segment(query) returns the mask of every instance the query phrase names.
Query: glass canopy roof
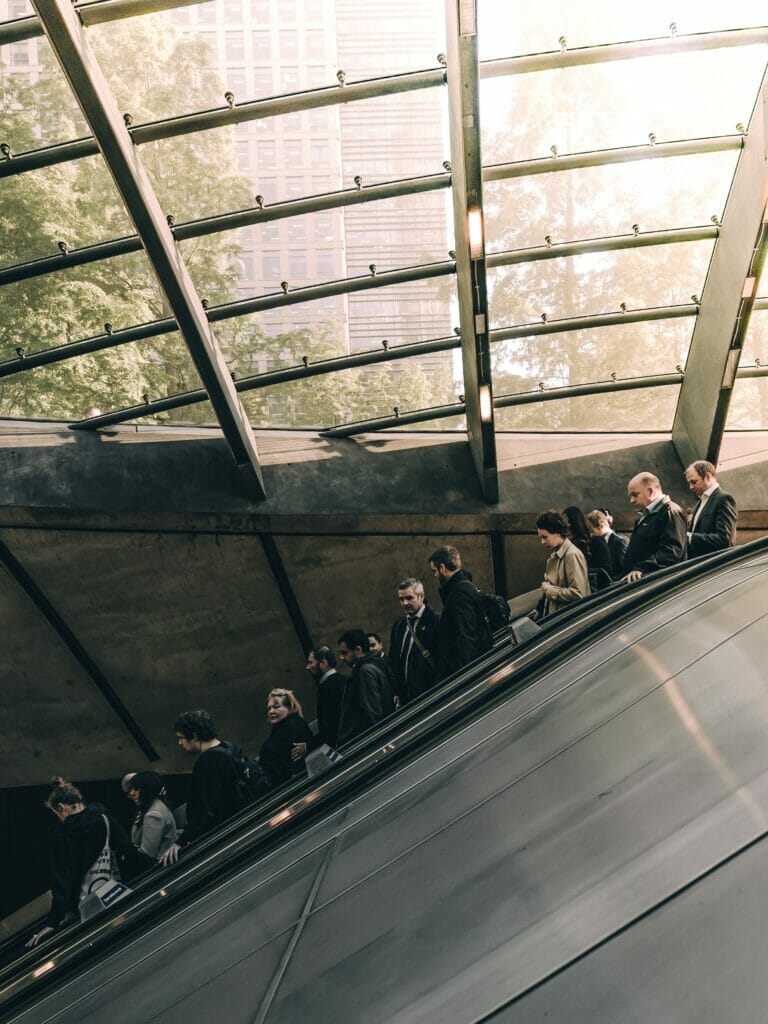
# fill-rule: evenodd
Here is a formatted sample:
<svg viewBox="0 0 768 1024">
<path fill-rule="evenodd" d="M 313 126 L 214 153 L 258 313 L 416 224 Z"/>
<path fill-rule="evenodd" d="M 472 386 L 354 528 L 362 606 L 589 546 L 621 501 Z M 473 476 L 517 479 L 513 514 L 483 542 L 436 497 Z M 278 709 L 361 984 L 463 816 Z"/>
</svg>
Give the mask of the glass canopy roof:
<svg viewBox="0 0 768 1024">
<path fill-rule="evenodd" d="M 714 250 L 729 229 L 728 200 L 741 189 L 738 168 L 757 117 L 768 57 L 765 2 L 678 2 L 672 23 L 667 3 L 618 4 L 604 0 L 545 0 L 537 4 L 477 0 L 476 65 L 456 71 L 444 0 L 217 0 L 188 4 L 108 0 L 75 7 L 130 146 L 157 201 L 195 304 L 201 302 L 214 354 L 206 368 L 168 294 L 169 282 L 125 202 L 124 181 L 83 100 L 83 76 L 66 62 L 55 28 L 42 24 L 25 0 L 0 0 L 1 153 L 0 158 L 0 416 L 67 419 L 86 429 L 117 422 L 216 423 L 224 405 L 240 402 L 253 427 L 394 428 L 466 429 L 476 382 L 463 377 L 475 341 L 461 330 L 463 237 L 453 227 L 479 197 L 484 227 L 482 259 L 470 253 L 474 274 L 483 273 L 496 430 L 671 430 L 688 365 L 690 340 L 712 299 L 706 287 Z M 750 327 L 739 340 L 728 427 L 767 428 L 768 280 L 765 276 L 738 315 Z M 463 189 L 447 78 L 458 74 L 477 91 L 479 123 L 471 120 L 483 168 L 482 197 Z M 222 397 L 207 399 L 217 352 L 223 361 Z"/>
</svg>

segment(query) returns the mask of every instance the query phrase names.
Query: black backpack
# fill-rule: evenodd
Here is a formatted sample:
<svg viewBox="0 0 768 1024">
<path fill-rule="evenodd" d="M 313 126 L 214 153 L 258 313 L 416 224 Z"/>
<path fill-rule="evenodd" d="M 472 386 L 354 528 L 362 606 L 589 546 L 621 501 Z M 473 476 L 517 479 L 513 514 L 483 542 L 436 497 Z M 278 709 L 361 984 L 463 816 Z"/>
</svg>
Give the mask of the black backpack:
<svg viewBox="0 0 768 1024">
<path fill-rule="evenodd" d="M 259 761 L 250 759 L 244 751 L 233 745 L 228 744 L 223 751 L 231 758 L 235 766 L 237 779 L 236 784 L 238 798 L 242 807 L 246 807 L 258 801 L 268 793 L 271 788 L 271 783 Z"/>
<path fill-rule="evenodd" d="M 481 612 L 484 618 L 488 630 L 491 636 L 511 623 L 511 614 L 506 600 L 501 596 L 478 591 Z"/>
</svg>

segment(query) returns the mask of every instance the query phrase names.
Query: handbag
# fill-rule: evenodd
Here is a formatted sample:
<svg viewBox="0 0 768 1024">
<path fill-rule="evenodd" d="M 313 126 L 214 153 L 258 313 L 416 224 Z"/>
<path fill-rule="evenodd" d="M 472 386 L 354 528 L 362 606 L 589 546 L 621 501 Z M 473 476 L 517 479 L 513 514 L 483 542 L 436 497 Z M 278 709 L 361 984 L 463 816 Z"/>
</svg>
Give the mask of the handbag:
<svg viewBox="0 0 768 1024">
<path fill-rule="evenodd" d="M 83 879 L 80 890 L 80 905 L 90 895 L 110 881 L 120 881 L 121 877 L 115 854 L 110 845 L 110 828 L 109 821 L 106 815 L 102 815 L 106 828 L 106 840 L 103 848 L 94 862 L 87 870 Z"/>
</svg>

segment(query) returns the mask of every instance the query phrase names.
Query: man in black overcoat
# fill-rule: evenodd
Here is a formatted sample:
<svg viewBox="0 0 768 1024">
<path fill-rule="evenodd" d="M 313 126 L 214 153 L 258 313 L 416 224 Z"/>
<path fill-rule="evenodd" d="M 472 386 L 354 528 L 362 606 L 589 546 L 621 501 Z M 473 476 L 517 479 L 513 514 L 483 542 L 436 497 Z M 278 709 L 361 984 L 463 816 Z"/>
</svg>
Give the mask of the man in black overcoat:
<svg viewBox="0 0 768 1024">
<path fill-rule="evenodd" d="M 435 684 L 437 664 L 437 639 L 440 617 L 426 601 L 423 583 L 412 577 L 399 582 L 397 590 L 400 606 L 406 614 L 393 625 L 389 647 L 389 661 L 394 673 L 396 693 L 401 706 L 423 694 Z"/>
<path fill-rule="evenodd" d="M 429 558 L 431 570 L 440 583 L 439 591 L 443 605 L 438 634 L 438 652 L 437 681 L 443 680 L 488 651 L 492 645 L 492 637 L 482 609 L 480 593 L 461 566 L 461 555 L 455 547 L 446 546 L 436 550 Z"/>
<path fill-rule="evenodd" d="M 647 471 L 633 476 L 628 485 L 628 499 L 639 514 L 623 560 L 623 582 L 633 582 L 650 572 L 678 563 L 685 559 L 687 544 L 687 521 L 682 509 L 663 492 L 659 478 Z"/>
</svg>

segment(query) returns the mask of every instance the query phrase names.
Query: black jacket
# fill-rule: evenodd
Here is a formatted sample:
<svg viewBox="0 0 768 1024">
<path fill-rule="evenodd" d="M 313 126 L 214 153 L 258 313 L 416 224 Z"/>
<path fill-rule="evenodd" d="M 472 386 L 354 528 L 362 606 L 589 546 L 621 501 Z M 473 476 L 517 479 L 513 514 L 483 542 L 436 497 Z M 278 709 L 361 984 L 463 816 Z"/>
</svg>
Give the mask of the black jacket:
<svg viewBox="0 0 768 1024">
<path fill-rule="evenodd" d="M 346 681 L 343 694 L 341 718 L 339 726 L 338 743 L 339 747 L 351 741 L 394 711 L 394 706 L 389 675 L 377 654 L 370 653 L 355 664 L 351 674 Z"/>
<path fill-rule="evenodd" d="M 52 837 L 50 869 L 52 901 L 48 922 L 50 927 L 58 928 L 66 917 L 77 914 L 80 898 L 80 889 L 88 869 L 94 864 L 105 845 L 107 832 L 104 816 L 108 818 L 110 831 L 110 846 L 120 858 L 132 849 L 129 837 L 120 823 L 110 816 L 100 804 L 94 803 L 86 806 L 83 811 L 70 815 L 62 822 L 57 822 Z"/>
<path fill-rule="evenodd" d="M 665 495 L 659 505 L 651 512 L 639 518 L 632 533 L 623 561 L 623 574 L 637 569 L 644 574 L 678 563 L 685 558 L 687 542 L 687 523 L 683 511 Z"/>
<path fill-rule="evenodd" d="M 415 621 L 414 628 L 416 636 L 426 651 L 430 653 L 431 659 L 425 657 L 411 638 L 408 630 L 406 617 L 401 618 L 393 626 L 390 639 L 389 658 L 395 676 L 395 690 L 402 704 L 415 699 L 435 685 L 440 615 L 426 603 L 421 614 Z"/>
<path fill-rule="evenodd" d="M 273 787 L 279 786 L 290 780 L 293 776 L 304 772 L 304 761 L 293 762 L 291 758 L 291 750 L 294 743 L 304 743 L 310 746 L 314 738 L 307 722 L 297 714 L 290 714 L 284 719 L 275 723 L 272 727 L 270 735 L 260 748 L 259 761 Z"/>
<path fill-rule="evenodd" d="M 703 507 L 689 541 L 689 557 L 695 557 L 725 549 L 734 545 L 737 516 L 735 499 L 718 487 L 709 497 Z"/>
<path fill-rule="evenodd" d="M 186 807 L 187 824 L 177 842 L 183 846 L 201 837 L 241 810 L 243 805 L 238 786 L 241 776 L 235 754 L 239 753 L 239 749 L 227 741 L 221 741 L 219 745 L 207 749 L 198 756 L 193 768 L 190 789 Z"/>
<path fill-rule="evenodd" d="M 338 736 L 345 682 L 345 678 L 333 668 L 324 680 L 317 682 L 317 734 L 308 745 L 308 750 L 316 749 L 324 743 L 335 749 L 338 743 Z"/>
<path fill-rule="evenodd" d="M 612 532 L 606 537 L 592 535 L 590 543 L 590 555 L 588 563 L 589 572 L 598 572 L 602 570 L 613 582 L 622 576 L 623 557 L 628 545 L 628 538 Z M 602 589 L 599 584 L 596 589 Z"/>
<path fill-rule="evenodd" d="M 443 606 L 438 629 L 438 664 L 437 681 L 444 679 L 472 661 L 490 648 L 492 640 L 487 627 L 481 606 L 479 592 L 463 570 L 458 570 L 439 590 Z"/>
</svg>

